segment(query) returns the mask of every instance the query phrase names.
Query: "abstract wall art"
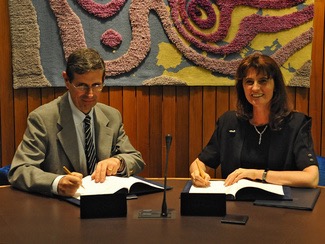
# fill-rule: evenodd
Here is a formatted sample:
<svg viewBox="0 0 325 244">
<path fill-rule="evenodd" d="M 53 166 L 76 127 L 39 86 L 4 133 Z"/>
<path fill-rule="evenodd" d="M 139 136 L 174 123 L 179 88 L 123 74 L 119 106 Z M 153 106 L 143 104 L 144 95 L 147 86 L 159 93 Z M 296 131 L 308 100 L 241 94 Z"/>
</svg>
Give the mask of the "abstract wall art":
<svg viewBox="0 0 325 244">
<path fill-rule="evenodd" d="M 313 32 L 314 0 L 140 0 L 9 0 L 9 7 L 12 48 L 13 85 L 15 89 L 37 87 L 63 87 L 64 83 L 61 74 L 65 67 L 65 61 L 71 52 L 80 47 L 91 47 L 97 49 L 104 59 L 106 66 L 105 85 L 110 86 L 138 86 L 169 85 L 194 86 L 233 86 L 236 67 L 243 57 L 255 52 L 259 52 L 272 56 L 280 65 L 285 77 L 286 84 L 290 86 L 309 87 L 311 68 L 311 55 Z"/>
</svg>

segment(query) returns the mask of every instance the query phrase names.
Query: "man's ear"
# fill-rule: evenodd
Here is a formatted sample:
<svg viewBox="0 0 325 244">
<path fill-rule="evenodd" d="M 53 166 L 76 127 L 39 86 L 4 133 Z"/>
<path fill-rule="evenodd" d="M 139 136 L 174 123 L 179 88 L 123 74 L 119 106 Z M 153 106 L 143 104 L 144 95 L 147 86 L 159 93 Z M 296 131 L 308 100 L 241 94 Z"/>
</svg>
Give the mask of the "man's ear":
<svg viewBox="0 0 325 244">
<path fill-rule="evenodd" d="M 69 78 L 66 72 L 64 71 L 62 72 L 62 76 L 64 79 L 66 88 L 69 89 L 69 82 L 70 84 Z"/>
</svg>

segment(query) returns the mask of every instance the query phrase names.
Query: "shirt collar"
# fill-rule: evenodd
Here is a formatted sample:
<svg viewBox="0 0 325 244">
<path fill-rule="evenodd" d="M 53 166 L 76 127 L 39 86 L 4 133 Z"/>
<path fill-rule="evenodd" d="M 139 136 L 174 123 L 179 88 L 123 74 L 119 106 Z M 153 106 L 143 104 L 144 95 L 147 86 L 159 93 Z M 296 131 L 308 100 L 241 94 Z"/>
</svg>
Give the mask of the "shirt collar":
<svg viewBox="0 0 325 244">
<path fill-rule="evenodd" d="M 68 91 L 68 98 L 69 102 L 72 112 L 73 117 L 76 124 L 81 124 L 86 116 L 86 115 L 77 108 L 74 104 L 71 97 L 71 95 Z M 88 114 L 91 118 L 92 120 L 93 118 L 94 109 L 92 108 L 90 112 Z"/>
</svg>

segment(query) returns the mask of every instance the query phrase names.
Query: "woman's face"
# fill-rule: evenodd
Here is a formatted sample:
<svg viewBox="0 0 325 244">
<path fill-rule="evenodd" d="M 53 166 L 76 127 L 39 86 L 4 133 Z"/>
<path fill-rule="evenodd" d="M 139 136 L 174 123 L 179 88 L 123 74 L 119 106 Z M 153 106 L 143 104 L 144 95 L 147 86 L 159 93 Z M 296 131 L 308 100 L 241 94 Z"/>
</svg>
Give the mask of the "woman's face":
<svg viewBox="0 0 325 244">
<path fill-rule="evenodd" d="M 246 99 L 247 99 L 250 104 L 252 104 L 253 108 L 265 108 L 269 109 L 270 107 L 270 103 L 273 96 L 274 88 L 274 81 L 272 77 L 268 78 L 266 74 L 263 73 L 257 74 L 255 70 L 256 69 L 250 68 L 247 73 L 246 77 L 243 80 L 243 87 Z"/>
</svg>

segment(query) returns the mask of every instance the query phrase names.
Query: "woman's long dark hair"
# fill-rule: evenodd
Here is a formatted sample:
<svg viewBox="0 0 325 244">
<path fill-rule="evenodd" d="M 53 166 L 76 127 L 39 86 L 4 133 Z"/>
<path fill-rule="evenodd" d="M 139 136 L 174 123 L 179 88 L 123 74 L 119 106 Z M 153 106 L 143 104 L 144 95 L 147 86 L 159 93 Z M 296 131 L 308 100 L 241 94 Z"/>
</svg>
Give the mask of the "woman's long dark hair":
<svg viewBox="0 0 325 244">
<path fill-rule="evenodd" d="M 238 67 L 236 74 L 237 107 L 237 116 L 248 120 L 253 117 L 253 107 L 248 101 L 245 96 L 243 85 L 243 81 L 246 76 L 249 69 L 252 68 L 259 74 L 265 74 L 269 78 L 273 78 L 274 82 L 274 91 L 273 96 L 271 101 L 270 110 L 269 125 L 272 130 L 280 130 L 282 129 L 285 118 L 291 113 L 291 109 L 289 107 L 288 98 L 284 81 L 282 73 L 277 63 L 269 56 L 258 53 L 255 53 L 245 58 L 244 58 Z"/>
</svg>

